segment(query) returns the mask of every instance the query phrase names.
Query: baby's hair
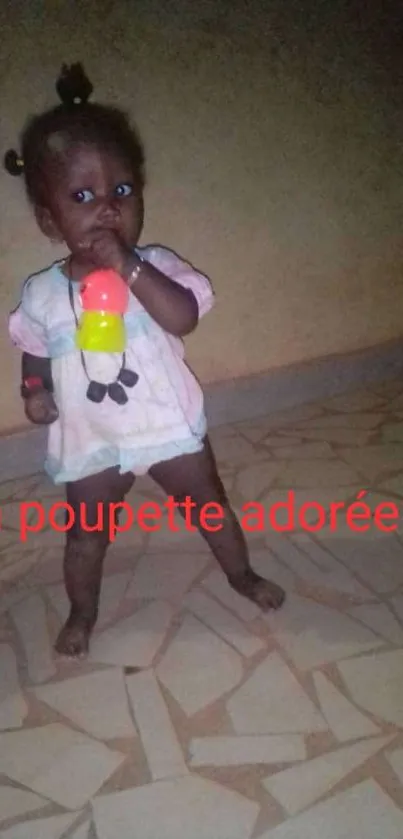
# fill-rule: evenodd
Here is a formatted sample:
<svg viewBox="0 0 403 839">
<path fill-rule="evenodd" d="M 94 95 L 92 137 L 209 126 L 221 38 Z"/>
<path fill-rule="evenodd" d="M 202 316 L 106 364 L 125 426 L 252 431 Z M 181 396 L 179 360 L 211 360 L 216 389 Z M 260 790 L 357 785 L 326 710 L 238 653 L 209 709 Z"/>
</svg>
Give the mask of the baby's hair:
<svg viewBox="0 0 403 839">
<path fill-rule="evenodd" d="M 22 132 L 21 141 L 21 154 L 9 149 L 4 158 L 4 166 L 10 175 L 24 175 L 28 200 L 35 206 L 46 205 L 46 184 L 45 169 L 58 147 L 67 148 L 71 145 L 80 144 L 88 144 L 114 152 L 130 166 L 136 183 L 141 190 L 144 185 L 144 156 L 142 144 L 127 115 L 122 111 L 113 107 L 89 102 L 93 87 L 80 63 L 69 66 L 63 65 L 59 77 L 56 82 L 56 88 L 61 104 L 39 115 L 30 118 Z"/>
</svg>

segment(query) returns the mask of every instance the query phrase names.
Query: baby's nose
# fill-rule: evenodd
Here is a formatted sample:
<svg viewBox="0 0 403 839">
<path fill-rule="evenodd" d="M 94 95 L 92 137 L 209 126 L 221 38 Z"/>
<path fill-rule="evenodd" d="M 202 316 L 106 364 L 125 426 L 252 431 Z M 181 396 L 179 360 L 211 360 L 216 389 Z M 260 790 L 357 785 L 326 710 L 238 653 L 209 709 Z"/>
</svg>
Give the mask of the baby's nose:
<svg viewBox="0 0 403 839">
<path fill-rule="evenodd" d="M 99 215 L 100 219 L 105 222 L 112 221 L 116 221 L 119 216 L 119 209 L 118 202 L 110 199 L 106 199 L 101 202 L 100 206 Z"/>
</svg>

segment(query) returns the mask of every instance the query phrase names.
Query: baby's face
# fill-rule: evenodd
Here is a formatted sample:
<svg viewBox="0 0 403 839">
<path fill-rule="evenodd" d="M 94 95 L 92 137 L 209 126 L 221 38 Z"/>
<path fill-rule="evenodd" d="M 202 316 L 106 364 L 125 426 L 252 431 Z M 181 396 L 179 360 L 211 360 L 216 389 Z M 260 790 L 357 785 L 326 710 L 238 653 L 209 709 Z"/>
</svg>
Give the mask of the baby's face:
<svg viewBox="0 0 403 839">
<path fill-rule="evenodd" d="M 47 205 L 44 216 L 39 213 L 38 218 L 44 232 L 51 237 L 65 242 L 73 256 L 79 254 L 81 241 L 90 237 L 92 233 L 104 230 L 114 230 L 128 247 L 133 247 L 137 244 L 143 224 L 143 201 L 141 189 L 135 182 L 129 166 L 111 151 L 103 150 L 91 145 L 77 145 L 70 148 L 57 150 L 52 156 L 47 181 Z"/>
</svg>

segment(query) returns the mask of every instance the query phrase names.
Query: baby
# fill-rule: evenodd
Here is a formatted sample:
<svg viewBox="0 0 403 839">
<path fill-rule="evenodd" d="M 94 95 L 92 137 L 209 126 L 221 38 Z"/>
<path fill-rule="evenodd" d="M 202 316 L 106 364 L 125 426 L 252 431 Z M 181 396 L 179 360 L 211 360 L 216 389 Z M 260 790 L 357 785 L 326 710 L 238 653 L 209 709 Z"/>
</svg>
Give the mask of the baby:
<svg viewBox="0 0 403 839">
<path fill-rule="evenodd" d="M 10 317 L 10 339 L 22 350 L 22 394 L 26 416 L 34 423 L 49 425 L 46 471 L 56 484 L 66 484 L 66 500 L 74 512 L 74 525 L 67 531 L 64 558 L 64 576 L 71 612 L 55 644 L 60 655 L 85 656 L 97 617 L 104 559 L 110 540 L 107 509 L 123 501 L 138 476 L 148 474 L 178 504 L 192 498 L 192 521 L 200 530 L 233 589 L 266 610 L 280 607 L 285 597 L 281 588 L 257 575 L 251 568 L 245 539 L 221 483 L 207 433 L 202 390 L 184 360 L 182 338 L 193 331 L 213 304 L 213 293 L 208 279 L 164 246 L 138 247 L 143 222 L 144 161 L 141 143 L 125 115 L 117 109 L 88 101 L 93 88 L 79 65 L 63 69 L 56 87 L 63 104 L 31 119 L 23 132 L 21 159 L 13 151 L 6 154 L 6 167 L 11 174 L 22 173 L 40 231 L 52 241 L 65 244 L 69 256 L 27 279 L 20 303 Z M 80 282 L 96 269 L 114 269 L 131 290 L 125 320 L 127 347 L 123 354 L 79 351 L 75 338 L 80 315 Z M 200 509 L 212 502 L 220 505 L 224 513 L 219 528 L 200 526 Z"/>
</svg>

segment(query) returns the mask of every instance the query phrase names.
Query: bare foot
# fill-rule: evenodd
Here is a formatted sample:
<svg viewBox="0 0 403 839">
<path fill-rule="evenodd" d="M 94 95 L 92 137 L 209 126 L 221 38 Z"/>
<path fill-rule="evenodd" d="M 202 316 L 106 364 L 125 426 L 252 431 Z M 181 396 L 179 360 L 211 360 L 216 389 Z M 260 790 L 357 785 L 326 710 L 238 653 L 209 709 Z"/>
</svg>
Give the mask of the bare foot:
<svg viewBox="0 0 403 839">
<path fill-rule="evenodd" d="M 228 581 L 232 588 L 240 594 L 257 604 L 264 612 L 274 609 L 276 610 L 281 607 L 285 599 L 285 593 L 283 589 L 275 583 L 264 579 L 254 572 L 253 569 L 248 569 L 243 576 L 233 577 L 229 578 Z"/>
<path fill-rule="evenodd" d="M 70 615 L 64 626 L 60 632 L 55 644 L 55 648 L 56 652 L 65 657 L 82 659 L 87 656 L 89 648 L 89 641 L 93 626 L 93 622 L 76 615 Z"/>
</svg>

